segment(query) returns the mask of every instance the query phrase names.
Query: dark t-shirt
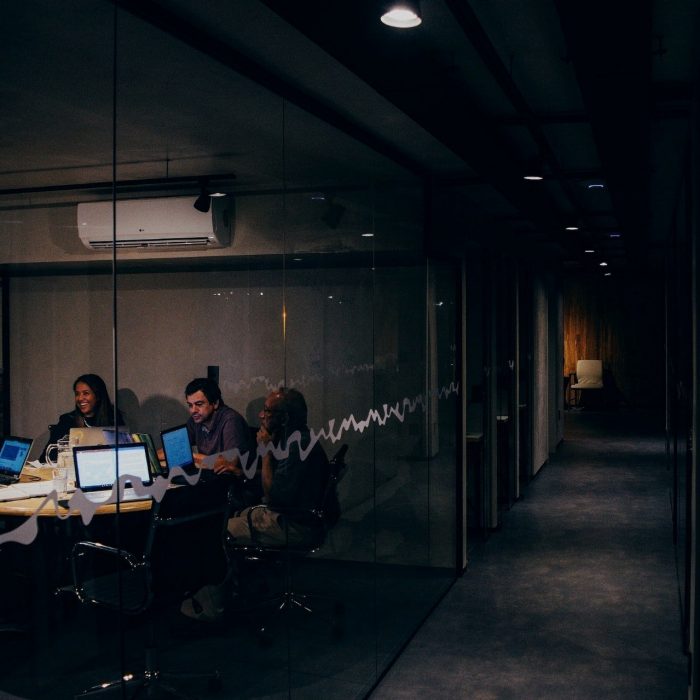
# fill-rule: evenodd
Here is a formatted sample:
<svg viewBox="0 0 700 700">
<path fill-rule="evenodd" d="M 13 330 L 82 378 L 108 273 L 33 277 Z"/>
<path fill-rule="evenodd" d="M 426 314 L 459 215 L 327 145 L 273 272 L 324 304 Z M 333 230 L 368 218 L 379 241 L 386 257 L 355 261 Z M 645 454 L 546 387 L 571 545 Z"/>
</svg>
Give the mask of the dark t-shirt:
<svg viewBox="0 0 700 700">
<path fill-rule="evenodd" d="M 269 495 L 268 504 L 271 509 L 288 512 L 290 519 L 294 519 L 294 509 L 310 510 L 319 507 L 328 478 L 328 460 L 321 444 L 317 442 L 303 460 L 302 451 L 306 452 L 310 443 L 310 434 L 307 428 L 301 431 L 301 438 L 299 442 L 292 439 L 289 443 L 289 456 L 277 462 L 274 468 L 272 484 Z"/>
</svg>

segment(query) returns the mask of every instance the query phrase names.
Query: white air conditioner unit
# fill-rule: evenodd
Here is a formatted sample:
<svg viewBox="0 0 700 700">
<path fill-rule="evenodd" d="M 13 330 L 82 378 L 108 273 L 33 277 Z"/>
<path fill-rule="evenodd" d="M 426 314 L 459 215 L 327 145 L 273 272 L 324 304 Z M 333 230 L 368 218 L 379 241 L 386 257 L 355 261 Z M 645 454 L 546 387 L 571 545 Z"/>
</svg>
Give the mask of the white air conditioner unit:
<svg viewBox="0 0 700 700">
<path fill-rule="evenodd" d="M 193 207 L 195 197 L 173 197 L 120 200 L 116 201 L 116 248 L 122 249 L 148 250 L 178 248 L 216 248 L 230 245 L 234 215 L 233 196 L 211 198 L 210 212 L 203 213 Z M 80 202 L 77 207 L 77 220 L 80 239 L 85 246 L 92 250 L 110 250 L 114 247 L 113 232 L 113 202 Z"/>
</svg>

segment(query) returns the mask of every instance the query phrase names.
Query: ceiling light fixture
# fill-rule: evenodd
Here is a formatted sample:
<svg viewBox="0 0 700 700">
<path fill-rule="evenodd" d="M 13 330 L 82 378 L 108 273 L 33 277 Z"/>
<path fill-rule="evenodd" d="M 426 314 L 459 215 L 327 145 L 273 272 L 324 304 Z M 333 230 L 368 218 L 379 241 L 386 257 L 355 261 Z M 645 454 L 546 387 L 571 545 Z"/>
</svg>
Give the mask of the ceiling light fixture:
<svg viewBox="0 0 700 700">
<path fill-rule="evenodd" d="M 579 226 L 575 225 L 570 225 L 572 226 L 567 226 L 566 225 L 565 230 L 570 231 L 577 231 L 579 230 Z"/>
<path fill-rule="evenodd" d="M 208 178 L 200 178 L 200 192 L 193 205 L 195 209 L 203 213 L 207 213 L 211 206 L 211 198 L 219 198 L 227 196 L 227 193 L 219 190 L 212 191 L 209 187 L 209 182 Z"/>
<path fill-rule="evenodd" d="M 203 213 L 205 213 L 209 211 L 211 204 L 210 196 L 206 180 L 202 180 L 200 184 L 200 193 L 193 205 L 195 209 Z"/>
<path fill-rule="evenodd" d="M 388 26 L 401 29 L 413 28 L 419 26 L 422 22 L 422 17 L 418 0 L 393 0 L 395 1 L 385 3 L 382 9 L 381 22 Z"/>
<path fill-rule="evenodd" d="M 604 261 L 599 264 L 601 267 L 605 267 L 608 266 L 608 263 Z"/>
<path fill-rule="evenodd" d="M 591 254 L 595 252 L 595 250 L 593 249 L 585 249 L 584 253 Z"/>
</svg>

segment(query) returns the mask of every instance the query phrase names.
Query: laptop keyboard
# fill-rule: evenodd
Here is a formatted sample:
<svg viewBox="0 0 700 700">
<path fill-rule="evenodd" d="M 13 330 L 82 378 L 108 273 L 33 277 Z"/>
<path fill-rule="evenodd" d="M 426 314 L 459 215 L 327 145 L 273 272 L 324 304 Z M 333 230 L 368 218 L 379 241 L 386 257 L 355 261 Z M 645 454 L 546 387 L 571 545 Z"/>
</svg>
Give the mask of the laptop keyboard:
<svg viewBox="0 0 700 700">
<path fill-rule="evenodd" d="M 112 489 L 100 491 L 84 492 L 83 494 L 87 500 L 96 503 L 101 503 L 109 501 L 113 503 L 116 502 L 116 497 L 113 501 L 111 498 L 112 494 Z M 150 500 L 150 496 L 143 496 L 136 493 L 134 489 L 130 488 L 125 488 L 120 499 L 121 502 L 139 500 Z"/>
</svg>

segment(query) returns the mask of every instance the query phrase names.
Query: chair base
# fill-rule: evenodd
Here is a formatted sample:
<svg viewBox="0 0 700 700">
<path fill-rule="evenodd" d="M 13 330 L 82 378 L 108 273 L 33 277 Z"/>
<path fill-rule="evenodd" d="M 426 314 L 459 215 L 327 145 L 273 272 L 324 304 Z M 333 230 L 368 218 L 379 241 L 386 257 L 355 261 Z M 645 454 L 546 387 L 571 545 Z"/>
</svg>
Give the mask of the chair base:
<svg viewBox="0 0 700 700">
<path fill-rule="evenodd" d="M 315 615 L 322 617 L 330 624 L 333 637 L 338 638 L 342 635 L 344 606 L 339 602 L 321 595 L 299 593 L 289 590 L 280 593 L 245 601 L 241 611 L 245 611 L 250 617 L 254 633 L 261 644 L 267 644 L 272 642 L 271 629 L 273 623 L 287 613 L 298 611 L 306 618 Z M 333 611 L 332 616 L 318 612 L 311 606 L 318 602 L 332 603 Z M 268 613 L 257 617 L 254 612 L 269 609 Z"/>
<path fill-rule="evenodd" d="M 155 669 L 151 663 L 155 655 L 155 649 L 150 649 L 146 651 L 147 661 L 147 668 L 140 674 L 127 674 L 122 678 L 104 682 L 95 685 L 74 696 L 75 700 L 97 697 L 107 693 L 114 697 L 119 697 L 118 693 L 126 688 L 128 698 L 175 698 L 181 700 L 193 700 L 193 697 L 178 689 L 175 684 L 184 681 L 200 681 L 206 684 L 208 691 L 213 693 L 221 689 L 222 681 L 218 671 L 206 673 L 164 672 Z"/>
</svg>

